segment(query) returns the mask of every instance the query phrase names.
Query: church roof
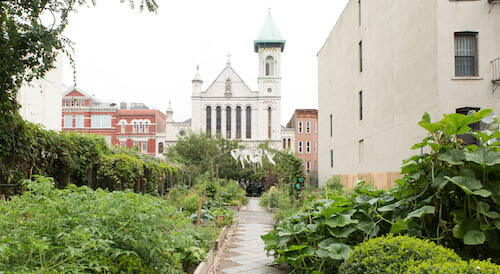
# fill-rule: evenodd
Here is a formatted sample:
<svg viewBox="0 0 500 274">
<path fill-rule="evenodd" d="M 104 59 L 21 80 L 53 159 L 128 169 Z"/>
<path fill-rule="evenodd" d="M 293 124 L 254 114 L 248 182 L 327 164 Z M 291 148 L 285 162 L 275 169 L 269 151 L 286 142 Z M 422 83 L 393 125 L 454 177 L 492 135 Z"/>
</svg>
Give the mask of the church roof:
<svg viewBox="0 0 500 274">
<path fill-rule="evenodd" d="M 271 15 L 270 10 L 266 19 L 256 40 L 254 40 L 254 49 L 257 53 L 259 45 L 274 44 L 279 44 L 283 52 L 286 40 L 282 36 L 274 20 Z"/>
</svg>

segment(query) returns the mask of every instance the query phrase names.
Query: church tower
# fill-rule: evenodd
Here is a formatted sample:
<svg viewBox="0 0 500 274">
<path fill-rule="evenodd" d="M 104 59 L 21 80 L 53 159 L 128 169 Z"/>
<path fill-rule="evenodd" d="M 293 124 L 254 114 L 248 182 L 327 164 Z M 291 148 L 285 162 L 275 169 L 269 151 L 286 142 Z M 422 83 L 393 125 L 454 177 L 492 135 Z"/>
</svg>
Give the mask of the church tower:
<svg viewBox="0 0 500 274">
<path fill-rule="evenodd" d="M 286 40 L 282 36 L 269 10 L 267 17 L 256 40 L 254 40 L 254 50 L 258 55 L 258 62 L 259 72 L 258 76 L 259 98 L 259 124 L 266 126 L 261 126 L 258 133 L 260 140 L 269 140 L 278 147 L 281 140 L 281 121 L 280 117 L 281 113 L 281 54 L 284 50 Z"/>
</svg>

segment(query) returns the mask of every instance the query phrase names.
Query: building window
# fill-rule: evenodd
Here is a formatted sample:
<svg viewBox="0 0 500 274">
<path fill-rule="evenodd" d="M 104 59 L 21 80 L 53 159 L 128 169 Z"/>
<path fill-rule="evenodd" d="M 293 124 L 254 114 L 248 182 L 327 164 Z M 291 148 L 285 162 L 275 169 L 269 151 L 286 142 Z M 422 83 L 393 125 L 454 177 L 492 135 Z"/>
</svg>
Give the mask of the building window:
<svg viewBox="0 0 500 274">
<path fill-rule="evenodd" d="M 126 127 L 126 123 L 127 122 L 123 121 L 121 123 L 121 133 L 125 133 Z"/>
<path fill-rule="evenodd" d="M 272 138 L 271 134 L 272 136 L 272 111 L 271 107 L 268 107 L 268 138 L 270 139 Z"/>
<path fill-rule="evenodd" d="M 291 148 L 291 139 L 288 139 L 288 148 Z"/>
<path fill-rule="evenodd" d="M 139 133 L 143 133 L 144 131 L 143 126 L 143 122 L 139 122 Z"/>
<path fill-rule="evenodd" d="M 306 144 L 306 154 L 310 154 L 311 150 L 311 145 L 310 141 L 307 141 Z"/>
<path fill-rule="evenodd" d="M 302 128 L 303 124 L 302 122 L 298 122 L 298 132 L 301 133 L 303 132 L 303 126 Z"/>
<path fill-rule="evenodd" d="M 299 141 L 298 146 L 298 153 L 301 154 L 303 153 L 303 142 L 301 141 Z"/>
<path fill-rule="evenodd" d="M 240 106 L 237 106 L 236 109 L 236 137 L 237 139 L 241 139 L 241 114 L 242 110 Z"/>
<path fill-rule="evenodd" d="M 216 109 L 216 134 L 217 138 L 220 138 L 221 134 L 221 115 L 222 111 L 220 106 L 217 106 Z"/>
<path fill-rule="evenodd" d="M 138 141 L 134 141 L 133 144 L 133 146 L 138 148 L 139 146 L 139 142 Z"/>
<path fill-rule="evenodd" d="M 359 157 L 359 161 L 360 163 L 364 161 L 365 154 L 364 149 L 364 140 L 360 140 L 358 146 Z"/>
<path fill-rule="evenodd" d="M 210 137 L 211 135 L 211 130 L 212 114 L 212 110 L 210 106 L 207 106 L 206 111 L 206 135 L 207 133 Z"/>
<path fill-rule="evenodd" d="M 317 153 L 318 149 L 317 150 L 318 146 L 317 142 L 315 142 L 314 145 L 314 152 Z"/>
<path fill-rule="evenodd" d="M 146 121 L 144 127 L 144 131 L 145 133 L 149 133 L 149 121 Z"/>
<path fill-rule="evenodd" d="M 471 32 L 456 32 L 455 35 L 455 76 L 477 76 L 477 33 Z"/>
<path fill-rule="evenodd" d="M 72 115 L 64 115 L 64 128 L 71 128 L 73 127 L 72 122 Z"/>
<path fill-rule="evenodd" d="M 283 149 L 287 148 L 286 147 L 286 139 L 283 139 Z"/>
<path fill-rule="evenodd" d="M 227 106 L 226 109 L 226 137 L 227 139 L 231 139 L 231 122 L 232 116 L 231 118 L 232 111 L 230 106 Z"/>
<path fill-rule="evenodd" d="M 159 142 L 158 147 L 158 153 L 162 154 L 164 150 L 164 147 L 163 142 Z"/>
<path fill-rule="evenodd" d="M 71 100 L 71 104 L 69 105 L 74 106 L 74 100 Z"/>
<path fill-rule="evenodd" d="M 308 120 L 306 123 L 306 133 L 310 133 L 311 131 L 310 127 L 310 123 Z"/>
<path fill-rule="evenodd" d="M 120 141 L 120 145 L 122 146 L 126 146 L 126 141 Z"/>
<path fill-rule="evenodd" d="M 333 168 L 334 167 L 333 162 L 333 157 L 334 159 L 333 154 L 333 150 L 330 150 L 330 156 L 331 164 L 331 168 Z"/>
<path fill-rule="evenodd" d="M 109 145 L 107 146 L 111 146 L 111 142 L 112 138 L 111 136 L 104 136 L 105 139 L 107 144 Z"/>
<path fill-rule="evenodd" d="M 137 123 L 135 120 L 133 123 L 133 133 L 137 133 Z"/>
<path fill-rule="evenodd" d="M 92 123 L 92 128 L 111 128 L 111 115 L 92 115 L 91 119 Z"/>
<path fill-rule="evenodd" d="M 333 116 L 331 113 L 330 118 L 330 137 L 333 137 Z"/>
<path fill-rule="evenodd" d="M 359 93 L 359 119 L 362 120 L 363 120 L 363 93 L 361 90 Z"/>
<path fill-rule="evenodd" d="M 311 166 L 310 161 L 307 161 L 306 164 L 306 173 L 309 174 L 310 174 L 311 168 Z"/>
<path fill-rule="evenodd" d="M 76 115 L 76 128 L 84 128 L 84 115 Z"/>
<path fill-rule="evenodd" d="M 251 118 L 252 112 L 252 110 L 250 106 L 249 105 L 246 109 L 246 137 L 247 139 L 251 139 L 252 121 L 252 116 Z"/>
<path fill-rule="evenodd" d="M 144 152 L 147 152 L 147 141 L 143 141 L 142 144 L 142 150 L 140 151 Z"/>
<path fill-rule="evenodd" d="M 362 45 L 362 41 L 360 41 L 359 44 L 359 60 L 360 72 L 364 71 L 363 70 L 363 54 Z"/>
<path fill-rule="evenodd" d="M 76 100 L 76 106 L 79 106 L 80 105 L 80 101 L 78 100 Z"/>
<path fill-rule="evenodd" d="M 314 133 L 317 133 L 317 122 L 315 122 L 314 125 Z"/>
<path fill-rule="evenodd" d="M 270 76 L 274 75 L 274 58 L 271 56 L 267 56 L 265 62 L 265 74 L 266 76 Z"/>
<path fill-rule="evenodd" d="M 69 101 L 67 100 L 65 100 L 65 106 L 69 106 Z"/>
</svg>

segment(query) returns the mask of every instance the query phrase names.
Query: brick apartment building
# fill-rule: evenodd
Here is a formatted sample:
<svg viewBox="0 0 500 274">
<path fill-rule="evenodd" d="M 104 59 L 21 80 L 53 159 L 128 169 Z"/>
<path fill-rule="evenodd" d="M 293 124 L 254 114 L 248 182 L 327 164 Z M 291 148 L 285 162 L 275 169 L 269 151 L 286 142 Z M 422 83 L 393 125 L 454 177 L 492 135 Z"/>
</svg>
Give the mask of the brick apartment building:
<svg viewBox="0 0 500 274">
<path fill-rule="evenodd" d="M 317 177 L 318 161 L 318 111 L 315 109 L 296 109 L 286 127 L 295 131 L 295 138 L 285 138 L 283 140 L 283 148 L 289 148 L 297 153 L 298 157 L 302 159 L 306 174 Z M 294 139 L 294 143 L 292 146 L 293 139 Z"/>
<path fill-rule="evenodd" d="M 151 109 L 140 103 L 132 103 L 129 107 L 127 103 L 121 103 L 119 108 L 115 103 L 103 102 L 77 88 L 72 87 L 62 95 L 62 130 L 103 135 L 106 139 L 109 145 L 120 145 L 128 147 L 138 146 L 142 153 L 158 157 L 162 156 L 164 146 L 166 122 L 166 115 L 159 110 Z"/>
</svg>

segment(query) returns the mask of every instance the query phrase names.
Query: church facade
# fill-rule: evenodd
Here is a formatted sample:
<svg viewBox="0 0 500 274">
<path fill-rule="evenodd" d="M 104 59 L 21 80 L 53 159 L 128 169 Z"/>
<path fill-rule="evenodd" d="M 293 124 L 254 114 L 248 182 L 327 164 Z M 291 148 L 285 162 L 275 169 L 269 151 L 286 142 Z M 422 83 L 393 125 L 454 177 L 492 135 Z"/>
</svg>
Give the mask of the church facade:
<svg viewBox="0 0 500 274">
<path fill-rule="evenodd" d="M 170 104 L 167 112 L 167 137 L 166 144 L 172 144 L 181 136 L 190 130 L 194 132 L 204 132 L 214 137 L 240 140 L 243 145 L 254 147 L 263 142 L 269 142 L 272 148 L 281 148 L 283 129 L 281 125 L 281 58 L 286 42 L 282 37 L 270 13 L 269 14 L 254 44 L 254 50 L 258 57 L 258 90 L 251 90 L 247 84 L 241 78 L 228 60 L 226 66 L 217 77 L 207 88 L 203 90 L 203 83 L 198 67 L 192 82 L 192 119 L 182 122 L 173 122 L 173 110 Z"/>
</svg>

